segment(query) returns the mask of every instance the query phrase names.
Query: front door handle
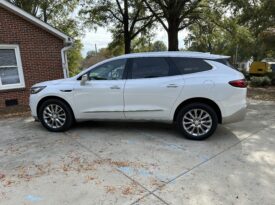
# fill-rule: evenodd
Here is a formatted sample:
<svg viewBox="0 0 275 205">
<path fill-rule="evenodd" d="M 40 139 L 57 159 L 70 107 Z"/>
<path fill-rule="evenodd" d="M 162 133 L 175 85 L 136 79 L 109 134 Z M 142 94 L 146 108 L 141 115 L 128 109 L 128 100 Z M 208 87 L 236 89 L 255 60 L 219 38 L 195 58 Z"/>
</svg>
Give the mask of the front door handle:
<svg viewBox="0 0 275 205">
<path fill-rule="evenodd" d="M 117 90 L 121 89 L 120 88 L 119 86 L 113 86 L 111 87 L 110 88 L 110 89 Z"/>
<path fill-rule="evenodd" d="M 174 84 L 171 84 L 167 85 L 167 88 L 178 88 L 178 85 Z"/>
</svg>

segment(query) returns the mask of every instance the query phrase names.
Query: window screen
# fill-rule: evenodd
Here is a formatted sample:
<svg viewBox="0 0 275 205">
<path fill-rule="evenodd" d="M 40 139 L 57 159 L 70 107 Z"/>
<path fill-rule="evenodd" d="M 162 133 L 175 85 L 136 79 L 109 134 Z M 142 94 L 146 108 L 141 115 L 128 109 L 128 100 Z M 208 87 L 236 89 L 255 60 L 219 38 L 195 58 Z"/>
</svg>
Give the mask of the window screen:
<svg viewBox="0 0 275 205">
<path fill-rule="evenodd" d="M 19 84 L 20 82 L 18 71 L 17 63 L 16 58 L 15 49 L 0 49 L 0 84 L 3 85 Z"/>
<path fill-rule="evenodd" d="M 164 77 L 169 75 L 169 65 L 165 59 L 166 58 L 154 57 L 148 57 L 144 58 L 137 58 L 133 59 L 132 72 L 132 79 L 151 78 Z"/>
<path fill-rule="evenodd" d="M 176 67 L 179 71 L 182 74 L 186 74 L 200 72 L 210 70 L 212 69 L 212 66 L 207 63 L 202 59 L 188 58 L 172 58 L 173 61 Z"/>
</svg>

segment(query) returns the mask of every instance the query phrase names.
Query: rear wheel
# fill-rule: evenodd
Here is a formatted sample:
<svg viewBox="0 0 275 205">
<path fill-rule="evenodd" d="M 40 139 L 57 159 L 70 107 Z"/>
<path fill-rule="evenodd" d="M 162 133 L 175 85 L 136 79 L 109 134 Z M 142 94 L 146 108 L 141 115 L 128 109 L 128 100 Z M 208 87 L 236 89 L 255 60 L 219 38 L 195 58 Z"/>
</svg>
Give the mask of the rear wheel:
<svg viewBox="0 0 275 205">
<path fill-rule="evenodd" d="M 217 115 L 213 108 L 205 104 L 201 103 L 194 103 L 186 106 L 181 109 L 177 117 L 177 124 L 179 128 L 185 137 L 189 139 L 197 140 L 201 140 L 205 139 L 209 137 L 213 134 L 216 129 L 218 124 L 218 120 Z"/>
<path fill-rule="evenodd" d="M 50 99 L 46 101 L 39 107 L 38 114 L 39 119 L 44 127 L 50 131 L 55 132 L 60 132 L 68 130 L 72 125 L 73 123 L 73 114 L 70 108 L 67 104 L 60 100 L 56 99 Z"/>
</svg>

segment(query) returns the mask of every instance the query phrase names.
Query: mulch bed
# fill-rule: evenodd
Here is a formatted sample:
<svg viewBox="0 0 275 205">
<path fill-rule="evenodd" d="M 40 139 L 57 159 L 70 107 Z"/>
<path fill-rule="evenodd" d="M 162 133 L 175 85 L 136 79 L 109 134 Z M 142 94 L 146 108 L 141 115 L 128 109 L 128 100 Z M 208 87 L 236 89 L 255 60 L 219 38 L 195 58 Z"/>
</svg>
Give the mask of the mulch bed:
<svg viewBox="0 0 275 205">
<path fill-rule="evenodd" d="M 250 98 L 255 100 L 270 101 L 274 101 L 275 103 L 275 86 L 271 86 L 267 87 L 249 87 L 248 90 L 248 98 Z"/>
<path fill-rule="evenodd" d="M 12 107 L 8 107 L 1 109 L 0 110 L 0 119 L 10 118 L 11 117 L 19 117 L 30 116 L 30 110 L 28 106 L 10 106 Z"/>
</svg>

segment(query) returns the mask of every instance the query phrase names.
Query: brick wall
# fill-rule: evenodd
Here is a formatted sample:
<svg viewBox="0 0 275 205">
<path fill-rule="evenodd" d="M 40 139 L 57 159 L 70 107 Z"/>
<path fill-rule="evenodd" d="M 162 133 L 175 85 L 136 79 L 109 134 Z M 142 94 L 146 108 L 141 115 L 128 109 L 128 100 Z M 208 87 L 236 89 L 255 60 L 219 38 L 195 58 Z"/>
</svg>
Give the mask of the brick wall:
<svg viewBox="0 0 275 205">
<path fill-rule="evenodd" d="M 18 99 L 19 105 L 28 105 L 29 91 L 31 86 L 36 83 L 49 80 L 63 78 L 62 62 L 61 57 L 61 50 L 63 47 L 63 40 L 58 38 L 37 26 L 6 10 L 0 7 L 0 44 L 15 44 L 19 45 L 26 87 L 22 89 L 8 90 L 0 90 L 0 108 L 5 107 L 5 100 L 14 99 Z"/>
</svg>

